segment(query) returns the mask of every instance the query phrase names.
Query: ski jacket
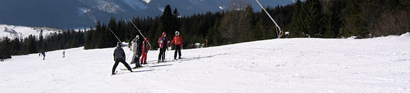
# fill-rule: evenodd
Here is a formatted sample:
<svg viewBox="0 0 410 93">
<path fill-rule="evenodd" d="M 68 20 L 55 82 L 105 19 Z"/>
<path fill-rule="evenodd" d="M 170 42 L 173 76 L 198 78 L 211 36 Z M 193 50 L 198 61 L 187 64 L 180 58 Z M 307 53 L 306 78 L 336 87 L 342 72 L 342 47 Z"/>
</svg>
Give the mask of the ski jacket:
<svg viewBox="0 0 410 93">
<path fill-rule="evenodd" d="M 183 40 L 182 36 L 174 36 L 173 40 L 171 42 L 171 46 L 174 42 L 176 46 L 183 45 Z"/>
<path fill-rule="evenodd" d="M 158 41 L 159 47 L 162 48 L 167 48 L 168 46 L 167 40 L 168 41 L 166 37 L 160 37 Z"/>
<path fill-rule="evenodd" d="M 148 41 L 144 41 L 142 45 L 143 45 L 143 53 L 148 53 L 149 48 Z"/>
<path fill-rule="evenodd" d="M 138 46 L 137 51 L 137 55 L 141 55 L 142 53 L 142 51 L 143 47 L 142 49 L 143 45 L 142 42 L 145 40 L 138 40 L 137 43 Z M 148 42 L 148 41 L 147 40 L 147 42 Z"/>
<path fill-rule="evenodd" d="M 138 51 L 138 46 L 139 48 L 138 44 L 138 40 L 139 41 L 136 37 L 132 42 L 131 50 L 135 53 L 139 52 Z"/>
<path fill-rule="evenodd" d="M 114 60 L 117 61 L 125 60 L 125 55 L 124 50 L 120 47 L 122 46 L 117 46 L 115 50 L 114 51 L 113 56 L 114 54 Z"/>
</svg>

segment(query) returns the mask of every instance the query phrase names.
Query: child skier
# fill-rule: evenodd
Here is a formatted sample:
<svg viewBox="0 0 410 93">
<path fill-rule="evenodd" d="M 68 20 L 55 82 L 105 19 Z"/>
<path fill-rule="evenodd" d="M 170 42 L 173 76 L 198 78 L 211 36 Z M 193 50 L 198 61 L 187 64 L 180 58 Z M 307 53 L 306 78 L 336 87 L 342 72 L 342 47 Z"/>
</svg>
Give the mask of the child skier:
<svg viewBox="0 0 410 93">
<path fill-rule="evenodd" d="M 118 65 L 120 62 L 127 67 L 127 69 L 131 72 L 133 72 L 131 68 L 125 61 L 125 55 L 124 51 L 121 46 L 122 46 L 121 42 L 118 42 L 117 45 L 116 49 L 115 49 L 113 54 L 115 63 L 113 66 L 112 71 L 112 75 L 115 75 L 115 70 Z"/>
<path fill-rule="evenodd" d="M 168 46 L 168 41 L 166 37 L 166 32 L 162 32 L 162 36 L 159 38 L 158 42 L 160 49 L 159 55 L 158 58 L 158 62 L 162 61 L 163 63 L 165 59 L 165 53 Z"/>
<path fill-rule="evenodd" d="M 141 61 L 141 64 L 147 64 L 146 59 L 147 61 L 147 54 L 149 49 L 148 40 L 150 39 L 146 38 L 145 39 L 142 45 L 143 50 L 142 48 L 142 55 L 140 63 Z"/>
<path fill-rule="evenodd" d="M 174 42 L 175 43 L 175 47 L 176 47 L 174 55 L 174 60 L 176 60 L 177 58 L 177 52 L 179 55 L 178 59 L 182 59 L 181 58 L 181 49 L 183 44 L 183 40 L 182 35 L 181 37 L 179 31 L 177 31 L 176 30 L 175 35 L 171 43 L 171 46 Z"/>
</svg>

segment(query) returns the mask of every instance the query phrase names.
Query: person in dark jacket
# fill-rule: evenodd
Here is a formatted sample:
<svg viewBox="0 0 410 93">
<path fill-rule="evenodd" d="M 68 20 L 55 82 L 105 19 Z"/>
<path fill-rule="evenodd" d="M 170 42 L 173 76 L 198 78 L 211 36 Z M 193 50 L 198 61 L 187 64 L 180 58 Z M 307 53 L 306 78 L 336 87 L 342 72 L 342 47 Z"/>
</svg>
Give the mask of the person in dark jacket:
<svg viewBox="0 0 410 93">
<path fill-rule="evenodd" d="M 166 37 L 166 32 L 163 32 L 161 37 L 159 38 L 158 43 L 160 48 L 160 52 L 158 58 L 158 62 L 162 61 L 163 63 L 165 59 L 165 54 L 166 50 L 168 47 L 168 41 Z"/>
<path fill-rule="evenodd" d="M 126 59 L 124 51 L 121 46 L 122 46 L 121 42 L 118 42 L 117 45 L 116 49 L 115 49 L 113 54 L 115 63 L 113 66 L 112 71 L 112 75 L 115 75 L 115 72 L 116 68 L 120 62 L 127 67 L 127 69 L 131 72 L 133 72 L 131 68 L 128 64 L 128 63 L 125 62 L 125 57 Z"/>
</svg>

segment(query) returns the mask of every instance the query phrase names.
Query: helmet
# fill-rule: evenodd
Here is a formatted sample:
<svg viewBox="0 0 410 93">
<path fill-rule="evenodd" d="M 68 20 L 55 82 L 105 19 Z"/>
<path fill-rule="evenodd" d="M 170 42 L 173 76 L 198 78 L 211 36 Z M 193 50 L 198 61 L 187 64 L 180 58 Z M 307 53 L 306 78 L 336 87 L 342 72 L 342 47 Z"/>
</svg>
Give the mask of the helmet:
<svg viewBox="0 0 410 93">
<path fill-rule="evenodd" d="M 179 31 L 175 31 L 175 35 L 180 35 Z"/>
<path fill-rule="evenodd" d="M 139 35 L 136 35 L 136 38 L 139 39 Z"/>
</svg>

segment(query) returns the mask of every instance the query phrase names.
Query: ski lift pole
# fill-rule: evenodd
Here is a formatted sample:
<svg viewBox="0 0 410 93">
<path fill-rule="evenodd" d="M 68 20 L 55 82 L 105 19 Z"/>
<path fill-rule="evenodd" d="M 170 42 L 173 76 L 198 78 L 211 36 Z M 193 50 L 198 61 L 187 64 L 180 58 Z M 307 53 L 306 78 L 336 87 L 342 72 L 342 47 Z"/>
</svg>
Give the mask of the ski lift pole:
<svg viewBox="0 0 410 93">
<path fill-rule="evenodd" d="M 129 20 L 133 25 L 135 29 L 139 32 L 144 39 L 145 39 L 145 37 L 142 33 L 140 29 L 134 24 L 132 20 Z M 148 41 L 148 43 L 151 48 L 151 45 Z"/>
<path fill-rule="evenodd" d="M 282 33 L 282 30 L 276 22 L 267 11 L 259 1 L 260 0 L 256 0 L 256 1 L 262 9 L 269 17 L 274 23 L 275 24 L 278 29 L 279 27 L 279 31 L 277 31 L 278 38 L 282 37 L 281 36 L 280 34 Z"/>
<path fill-rule="evenodd" d="M 110 28 L 108 28 L 110 31 L 116 38 L 120 43 L 121 41 Z"/>
</svg>

